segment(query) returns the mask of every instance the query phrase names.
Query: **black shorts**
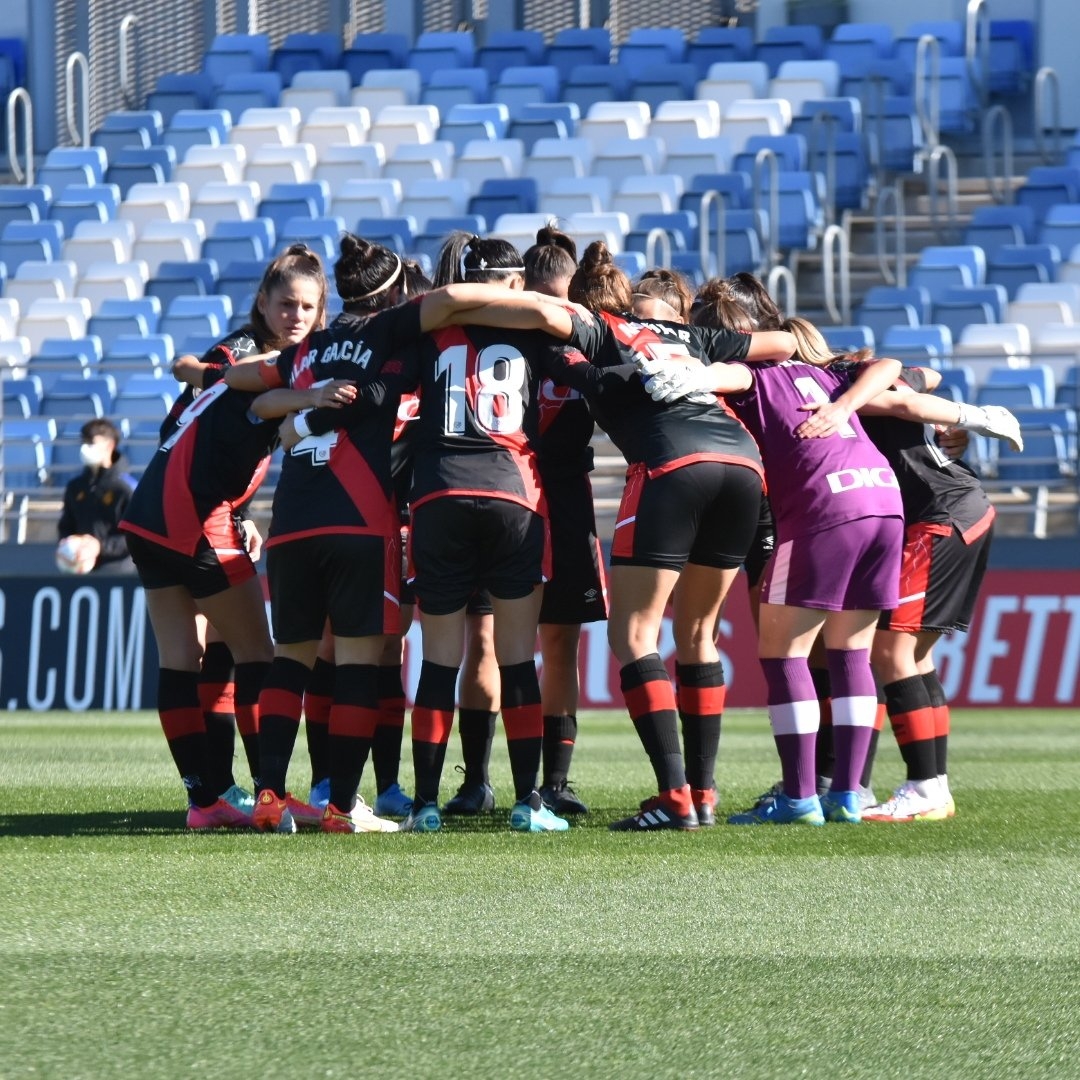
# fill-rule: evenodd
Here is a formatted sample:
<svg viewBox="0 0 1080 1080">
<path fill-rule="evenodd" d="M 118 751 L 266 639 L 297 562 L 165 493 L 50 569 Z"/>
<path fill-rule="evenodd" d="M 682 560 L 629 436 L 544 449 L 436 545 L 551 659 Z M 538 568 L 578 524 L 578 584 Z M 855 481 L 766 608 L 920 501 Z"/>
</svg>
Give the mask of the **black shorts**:
<svg viewBox="0 0 1080 1080">
<path fill-rule="evenodd" d="M 327 534 L 273 544 L 267 548 L 267 574 L 270 588 L 273 637 L 281 645 L 321 640 L 327 619 L 335 637 L 367 637 L 400 632 L 400 606 L 396 592 L 400 574 L 399 538 L 346 534 Z"/>
<path fill-rule="evenodd" d="M 699 461 L 650 478 L 644 466 L 634 465 L 629 469 L 613 537 L 611 564 L 647 566 L 680 571 L 687 562 L 720 569 L 736 568 L 744 562 L 758 526 L 762 491 L 761 477 L 750 467 L 715 461 Z"/>
<path fill-rule="evenodd" d="M 200 599 L 216 595 L 240 584 L 256 576 L 256 569 L 238 534 L 235 548 L 216 550 L 205 536 L 200 538 L 194 555 L 176 551 L 133 533 L 126 533 L 127 545 L 143 588 L 149 590 L 173 587 L 184 587 L 193 598 Z"/>
<path fill-rule="evenodd" d="M 774 551 L 776 542 L 775 525 L 768 497 L 763 495 L 761 502 L 761 509 L 757 529 L 745 560 L 744 567 L 747 574 L 748 587 L 752 589 L 757 586 Z"/>
<path fill-rule="evenodd" d="M 498 599 L 519 599 L 527 596 L 544 580 L 548 554 L 547 521 L 537 513 L 510 500 L 486 496 L 439 496 L 414 508 L 411 547 L 414 589 L 420 611 L 435 615 L 451 614 L 465 607 L 477 589 L 486 589 Z"/>
<path fill-rule="evenodd" d="M 901 569 L 899 606 L 894 610 L 882 613 L 878 625 L 880 629 L 911 633 L 964 631 L 968 629 L 987 564 L 992 535 L 992 528 L 967 544 L 956 528 L 948 524 L 915 523 L 906 527 Z"/>
<path fill-rule="evenodd" d="M 605 620 L 607 616 L 606 587 L 602 553 L 597 535 L 591 485 L 587 474 L 581 473 L 575 476 L 566 477 L 544 487 L 548 505 L 551 541 L 552 573 L 545 586 L 539 622 L 544 623 L 574 625 Z"/>
</svg>

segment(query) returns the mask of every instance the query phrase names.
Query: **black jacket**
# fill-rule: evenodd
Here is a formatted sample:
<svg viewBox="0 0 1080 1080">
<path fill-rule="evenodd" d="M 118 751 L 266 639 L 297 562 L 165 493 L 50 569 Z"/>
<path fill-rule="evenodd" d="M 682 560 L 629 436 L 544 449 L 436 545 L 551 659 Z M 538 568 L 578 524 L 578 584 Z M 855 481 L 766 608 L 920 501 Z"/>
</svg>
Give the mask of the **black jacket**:
<svg viewBox="0 0 1080 1080">
<path fill-rule="evenodd" d="M 65 489 L 62 512 L 58 528 L 60 540 L 69 535 L 91 535 L 100 541 L 101 551 L 94 569 L 127 558 L 128 553 L 125 535 L 118 530 L 118 524 L 125 513 L 134 488 L 134 480 L 125 472 L 123 459 L 117 459 L 110 467 L 100 470 L 86 468 L 69 482 Z"/>
</svg>

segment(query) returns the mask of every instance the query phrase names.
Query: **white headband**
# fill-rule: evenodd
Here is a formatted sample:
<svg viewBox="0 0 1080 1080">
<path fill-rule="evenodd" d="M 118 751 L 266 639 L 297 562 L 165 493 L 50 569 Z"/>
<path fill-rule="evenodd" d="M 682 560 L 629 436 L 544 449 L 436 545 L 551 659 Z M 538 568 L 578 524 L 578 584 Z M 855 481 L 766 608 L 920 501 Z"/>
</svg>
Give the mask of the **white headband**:
<svg viewBox="0 0 1080 1080">
<path fill-rule="evenodd" d="M 399 256 L 394 253 L 395 263 L 395 268 L 385 283 L 373 290 L 365 294 L 354 297 L 340 297 L 344 303 L 352 303 L 357 302 L 371 298 L 391 288 L 397 279 L 402 269 L 402 262 Z"/>
</svg>

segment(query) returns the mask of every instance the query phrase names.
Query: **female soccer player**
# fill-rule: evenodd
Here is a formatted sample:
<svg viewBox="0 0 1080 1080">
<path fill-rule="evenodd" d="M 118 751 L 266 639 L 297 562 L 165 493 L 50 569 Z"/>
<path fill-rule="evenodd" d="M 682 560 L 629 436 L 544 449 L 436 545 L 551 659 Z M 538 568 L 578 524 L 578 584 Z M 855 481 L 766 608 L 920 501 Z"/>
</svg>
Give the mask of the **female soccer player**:
<svg viewBox="0 0 1080 1080">
<path fill-rule="evenodd" d="M 293 244 L 268 265 L 255 296 L 247 323 L 215 344 L 200 360 L 188 354 L 177 358 L 172 372 L 178 380 L 189 383 L 162 424 L 161 439 L 167 438 L 175 429 L 178 419 L 200 390 L 211 387 L 221 379 L 225 368 L 244 358 L 293 345 L 324 322 L 328 287 L 320 258 L 304 244 Z M 260 664 L 235 670 L 232 654 L 212 626 L 206 628 L 205 647 L 200 671 L 199 692 L 206 723 L 211 766 L 227 800 L 250 812 L 254 805 L 254 796 L 236 785 L 232 769 L 235 730 L 239 731 L 255 789 L 259 787 L 257 704 L 265 673 Z M 325 757 L 325 726 L 308 725 L 309 750 L 314 762 Z M 293 813 L 304 825 L 318 825 L 319 816 L 299 800 L 294 800 Z M 255 524 L 247 520 L 244 531 L 254 537 Z"/>
<path fill-rule="evenodd" d="M 242 531 L 235 514 L 263 480 L 279 423 L 252 421 L 249 412 L 254 395 L 234 392 L 221 380 L 192 400 L 146 469 L 122 524 L 143 587 L 160 657 L 158 710 L 169 747 L 189 795 L 188 828 L 201 829 L 250 825 L 251 816 L 223 799 L 209 762 L 206 727 L 197 689 L 202 651 L 197 615 L 205 615 L 229 648 L 239 672 L 262 672 L 272 658 L 264 602 L 251 555 L 259 546 L 258 538 Z M 281 402 L 281 417 L 291 408 L 334 403 L 352 394 L 351 387 L 336 385 L 296 394 Z M 271 291 L 294 290 L 318 304 L 320 279 L 302 273 Z"/>
<path fill-rule="evenodd" d="M 541 757 L 543 715 L 534 658 L 537 623 L 546 554 L 546 516 L 535 451 L 538 385 L 544 373 L 576 382 L 579 388 L 599 387 L 605 377 L 585 365 L 569 364 L 536 335 L 515 329 L 511 318 L 504 329 L 465 325 L 431 334 L 421 368 L 420 415 L 417 426 L 412 495 L 414 587 L 422 618 L 424 656 L 413 715 L 413 747 L 416 788 L 413 810 L 404 828 L 431 832 L 441 827 L 438 788 L 455 705 L 455 688 L 462 659 L 466 604 L 479 587 L 491 595 L 494 623 L 494 649 L 500 672 L 501 698 L 516 799 L 510 815 L 511 828 L 524 832 L 563 831 L 568 825 L 543 803 L 536 788 Z M 505 241 L 462 236 L 444 258 L 455 259 L 465 280 L 521 289 L 524 267 L 518 251 Z M 628 364 L 615 378 L 636 378 Z"/>
</svg>

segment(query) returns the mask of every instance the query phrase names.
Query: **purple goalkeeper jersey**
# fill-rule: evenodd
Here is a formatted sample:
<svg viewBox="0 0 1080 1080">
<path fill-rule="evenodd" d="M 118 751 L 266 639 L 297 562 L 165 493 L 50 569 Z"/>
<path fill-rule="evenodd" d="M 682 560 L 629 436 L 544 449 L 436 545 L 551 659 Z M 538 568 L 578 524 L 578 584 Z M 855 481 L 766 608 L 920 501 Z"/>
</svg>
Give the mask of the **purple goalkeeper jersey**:
<svg viewBox="0 0 1080 1080">
<path fill-rule="evenodd" d="M 756 439 L 765 465 L 766 482 L 779 538 L 804 535 L 864 517 L 904 516 L 897 479 L 884 456 L 867 437 L 857 417 L 853 415 L 838 433 L 824 438 L 799 439 L 794 431 L 811 414 L 799 408 L 806 403 L 833 401 L 851 385 L 849 377 L 793 359 L 777 363 L 746 364 L 754 379 L 752 387 L 741 394 L 725 396 L 728 405 Z"/>
</svg>

